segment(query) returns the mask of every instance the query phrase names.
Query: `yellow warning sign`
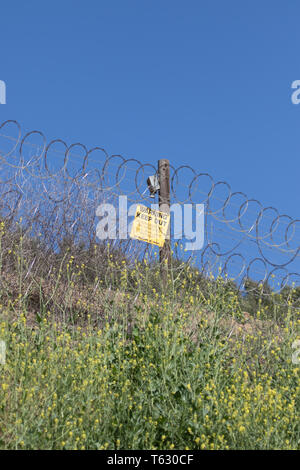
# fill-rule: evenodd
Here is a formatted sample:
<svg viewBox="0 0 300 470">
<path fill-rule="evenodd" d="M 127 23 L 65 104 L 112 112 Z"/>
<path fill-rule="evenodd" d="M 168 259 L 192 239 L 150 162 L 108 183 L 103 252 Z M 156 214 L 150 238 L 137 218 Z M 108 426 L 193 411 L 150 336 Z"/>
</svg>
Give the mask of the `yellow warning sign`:
<svg viewBox="0 0 300 470">
<path fill-rule="evenodd" d="M 166 213 L 156 210 L 150 208 L 142 205 L 138 205 L 136 211 L 130 235 L 130 237 L 144 241 L 148 243 L 154 244 L 162 247 L 164 244 L 168 229 L 170 219 L 170 215 Z"/>
</svg>

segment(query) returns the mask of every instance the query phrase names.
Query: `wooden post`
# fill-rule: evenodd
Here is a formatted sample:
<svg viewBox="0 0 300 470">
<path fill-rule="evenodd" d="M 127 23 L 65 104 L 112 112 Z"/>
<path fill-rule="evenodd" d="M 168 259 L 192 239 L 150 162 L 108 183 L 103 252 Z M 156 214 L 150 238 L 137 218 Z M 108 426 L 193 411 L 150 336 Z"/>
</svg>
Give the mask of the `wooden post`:
<svg viewBox="0 0 300 470">
<path fill-rule="evenodd" d="M 158 173 L 160 189 L 159 190 L 159 210 L 166 213 L 170 214 L 170 169 L 169 160 L 165 159 L 158 160 Z M 170 223 L 169 227 L 164 245 L 164 246 L 160 248 L 160 259 L 161 271 L 163 283 L 165 285 L 167 281 L 168 270 L 170 269 L 171 265 L 171 254 L 170 231 Z"/>
</svg>

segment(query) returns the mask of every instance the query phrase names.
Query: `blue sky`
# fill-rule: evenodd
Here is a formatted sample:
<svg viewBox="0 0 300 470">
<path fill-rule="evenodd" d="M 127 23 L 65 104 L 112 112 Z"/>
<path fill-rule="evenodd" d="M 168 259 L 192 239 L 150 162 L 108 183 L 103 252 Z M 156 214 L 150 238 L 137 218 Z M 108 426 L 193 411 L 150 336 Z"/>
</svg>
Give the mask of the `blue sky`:
<svg viewBox="0 0 300 470">
<path fill-rule="evenodd" d="M 130 0 L 116 1 L 20 1 L 10 0 L 1 3 L 0 30 L 1 57 L 0 78 L 7 84 L 7 105 L 0 105 L 0 120 L 18 119 L 26 130 L 40 129 L 50 138 L 61 137 L 69 143 L 79 141 L 90 147 L 99 145 L 111 152 L 153 163 L 160 158 L 169 158 L 174 165 L 188 164 L 203 172 L 210 172 L 215 179 L 227 181 L 235 191 L 242 191 L 268 205 L 275 205 L 281 212 L 299 218 L 300 142 L 300 107 L 291 103 L 291 83 L 300 78 L 299 48 L 300 42 L 300 3 L 292 0 L 286 1 L 271 0 L 244 2 L 235 0 L 201 1 L 134 1 Z"/>
</svg>

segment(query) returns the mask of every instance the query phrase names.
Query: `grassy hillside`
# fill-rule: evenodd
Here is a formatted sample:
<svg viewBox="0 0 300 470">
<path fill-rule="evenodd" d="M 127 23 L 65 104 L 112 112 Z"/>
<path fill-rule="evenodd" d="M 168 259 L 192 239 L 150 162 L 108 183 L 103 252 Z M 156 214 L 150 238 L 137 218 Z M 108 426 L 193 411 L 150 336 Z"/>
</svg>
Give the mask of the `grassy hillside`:
<svg viewBox="0 0 300 470">
<path fill-rule="evenodd" d="M 239 295 L 234 285 L 221 279 L 204 280 L 194 268 L 178 263 L 169 277 L 168 284 L 162 291 L 159 266 L 139 263 L 129 270 L 125 257 L 120 253 L 97 247 L 79 252 L 68 247 L 51 258 L 30 240 L 6 235 L 3 227 L 0 248 L 0 339 L 6 343 L 6 363 L 0 366 L 0 449 L 300 449 L 300 384 L 299 365 L 292 363 L 293 343 L 300 335 L 300 314 L 286 298 L 282 307 L 279 295 L 271 294 L 268 299 L 249 296 L 246 300 Z"/>
</svg>

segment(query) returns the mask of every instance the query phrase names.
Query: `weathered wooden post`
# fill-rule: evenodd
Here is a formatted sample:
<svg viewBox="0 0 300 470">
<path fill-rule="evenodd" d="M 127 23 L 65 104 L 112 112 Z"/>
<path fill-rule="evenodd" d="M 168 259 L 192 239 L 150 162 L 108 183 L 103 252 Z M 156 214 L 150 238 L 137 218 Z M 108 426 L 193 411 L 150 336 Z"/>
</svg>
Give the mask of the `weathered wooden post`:
<svg viewBox="0 0 300 470">
<path fill-rule="evenodd" d="M 165 213 L 170 214 L 170 167 L 169 160 L 165 159 L 158 160 L 159 195 L 159 210 Z M 168 271 L 171 267 L 171 257 L 170 226 L 170 222 L 167 234 L 164 245 L 160 249 L 160 260 L 161 272 L 163 283 L 165 286 L 167 281 Z"/>
</svg>

